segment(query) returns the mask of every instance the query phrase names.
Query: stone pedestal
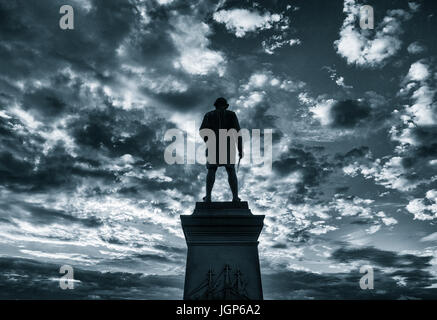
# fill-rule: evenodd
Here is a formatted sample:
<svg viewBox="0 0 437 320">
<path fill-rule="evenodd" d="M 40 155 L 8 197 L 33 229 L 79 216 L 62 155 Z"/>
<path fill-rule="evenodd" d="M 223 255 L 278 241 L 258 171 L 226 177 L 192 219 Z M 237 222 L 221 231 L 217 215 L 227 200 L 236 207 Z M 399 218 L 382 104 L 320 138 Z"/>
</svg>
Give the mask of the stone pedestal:
<svg viewBox="0 0 437 320">
<path fill-rule="evenodd" d="M 263 299 L 258 251 L 258 238 L 263 226 L 264 215 L 253 215 L 248 207 L 247 202 L 213 202 L 209 203 L 197 202 L 193 215 L 181 215 L 181 221 L 188 248 L 184 292 L 184 300 L 206 300 L 210 299 L 239 300 L 243 299 L 258 300 Z"/>
</svg>

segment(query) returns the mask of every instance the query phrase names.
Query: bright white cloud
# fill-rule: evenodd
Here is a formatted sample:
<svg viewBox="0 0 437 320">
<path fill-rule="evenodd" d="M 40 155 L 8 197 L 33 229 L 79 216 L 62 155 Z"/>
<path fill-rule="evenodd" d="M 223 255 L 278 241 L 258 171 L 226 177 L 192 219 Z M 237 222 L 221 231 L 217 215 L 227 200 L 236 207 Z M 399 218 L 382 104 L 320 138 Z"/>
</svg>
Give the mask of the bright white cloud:
<svg viewBox="0 0 437 320">
<path fill-rule="evenodd" d="M 244 108 L 253 108 L 261 102 L 263 101 L 265 95 L 265 91 L 254 91 L 247 95 L 241 96 L 237 99 L 236 104 L 241 106 Z"/>
<path fill-rule="evenodd" d="M 408 204 L 406 208 L 408 211 L 414 215 L 414 219 L 423 220 L 432 220 L 437 218 L 437 190 L 430 190 L 426 193 L 425 198 L 418 198 L 411 200 Z M 428 240 L 423 240 L 426 241 Z"/>
<path fill-rule="evenodd" d="M 376 214 L 376 215 L 381 218 L 383 223 L 387 226 L 394 225 L 398 223 L 398 222 L 395 218 L 391 217 L 387 217 L 383 211 L 381 211 Z"/>
<path fill-rule="evenodd" d="M 161 5 L 166 5 L 170 4 L 175 0 L 157 0 L 157 2 Z"/>
<path fill-rule="evenodd" d="M 323 67 L 323 69 L 326 69 L 329 73 L 330 78 L 340 87 L 347 89 L 353 88 L 354 87 L 345 84 L 345 80 L 343 76 L 338 75 L 337 71 L 333 68 L 329 67 Z"/>
<path fill-rule="evenodd" d="M 358 216 L 367 218 L 372 217 L 372 209 L 369 207 L 374 201 L 370 199 L 363 199 L 356 197 L 351 200 L 342 198 L 337 198 L 333 200 L 332 205 L 338 213 L 342 216 Z"/>
<path fill-rule="evenodd" d="M 313 114 L 315 119 L 319 120 L 321 124 L 326 126 L 327 125 L 331 124 L 333 120 L 331 116 L 331 110 L 332 106 L 337 102 L 333 99 L 329 99 L 327 100 L 323 100 L 318 103 L 312 107 L 309 108 L 310 112 Z"/>
<path fill-rule="evenodd" d="M 429 76 L 428 66 L 422 62 L 418 61 L 418 62 L 413 63 L 410 67 L 407 77 L 408 80 L 417 81 L 425 81 Z"/>
<path fill-rule="evenodd" d="M 293 47 L 291 46 L 297 46 L 301 44 L 301 40 L 299 39 L 284 39 L 283 35 L 275 35 L 270 38 L 266 40 L 262 41 L 262 46 L 265 52 L 268 54 L 273 55 L 276 50 L 285 46 Z"/>
<path fill-rule="evenodd" d="M 366 229 L 366 232 L 369 234 L 373 234 L 379 231 L 381 227 L 381 225 L 374 225 L 370 226 L 370 227 Z"/>
<path fill-rule="evenodd" d="M 171 33 L 171 37 L 176 47 L 180 53 L 180 57 L 174 62 L 175 68 L 181 68 L 190 74 L 197 75 L 206 75 L 211 72 L 216 72 L 221 76 L 224 74 L 226 61 L 223 53 L 209 49 L 208 47 L 210 43 L 208 36 L 211 32 L 209 27 L 205 22 L 194 21 L 191 17 L 181 16 L 175 19 L 174 24 L 175 30 Z"/>
<path fill-rule="evenodd" d="M 405 110 L 417 126 L 428 126 L 437 124 L 437 117 L 436 115 L 437 105 L 434 99 L 436 92 L 435 88 L 430 87 L 433 85 L 429 82 L 431 71 L 431 67 L 422 61 L 419 61 L 412 64 L 404 81 L 408 84 L 401 91 L 401 93 L 408 93 L 413 88 L 418 86 L 417 90 L 414 90 L 410 98 L 413 102 L 412 104 L 407 106 Z"/>
<path fill-rule="evenodd" d="M 254 73 L 250 78 L 249 80 L 248 87 L 257 88 L 261 88 L 265 85 L 269 78 L 269 75 L 265 73 Z"/>
<path fill-rule="evenodd" d="M 428 126 L 437 124 L 437 120 L 435 112 L 437 105 L 433 102 L 436 91 L 425 85 L 414 92 L 412 96 L 414 103 L 408 108 L 407 112 L 412 115 L 416 124 L 420 126 Z"/>
<path fill-rule="evenodd" d="M 397 112 L 402 123 L 398 126 L 393 126 L 390 133 L 393 140 L 397 141 L 403 144 L 415 145 L 419 143 L 413 134 L 415 128 L 420 127 L 432 126 L 437 124 L 437 103 L 435 99 L 436 92 L 434 79 L 431 76 L 432 72 L 432 67 L 424 61 L 417 61 L 411 65 L 408 72 L 403 81 L 403 85 L 400 90 L 399 95 L 408 99 L 408 104 L 406 104 L 402 110 Z"/>
<path fill-rule="evenodd" d="M 308 106 L 308 111 L 312 114 L 313 118 L 317 119 L 323 126 L 329 126 L 333 121 L 331 114 L 331 110 L 333 106 L 337 101 L 333 99 L 327 99 L 321 96 L 317 98 L 313 98 L 307 93 L 303 92 L 298 95 L 298 99 L 301 104 Z"/>
<path fill-rule="evenodd" d="M 360 6 L 355 0 L 345 0 L 343 12 L 347 15 L 340 31 L 340 38 L 334 43 L 338 54 L 345 58 L 349 64 L 355 64 L 359 66 L 370 67 L 377 67 L 383 65 L 389 57 L 391 57 L 397 53 L 401 47 L 400 35 L 402 32 L 401 22 L 409 19 L 411 14 L 403 10 L 390 10 L 379 26 L 377 26 L 376 31 L 373 38 L 368 30 L 362 30 L 357 27 L 357 22 L 359 18 Z"/>
<path fill-rule="evenodd" d="M 267 96 L 273 92 L 283 91 L 288 92 L 295 92 L 304 87 L 305 83 L 301 81 L 296 81 L 280 77 L 275 75 L 269 71 L 256 71 L 251 75 L 246 83 L 241 85 L 239 89 L 242 93 L 236 101 L 236 104 L 245 108 L 252 108 L 262 102 L 265 98 Z"/>
<path fill-rule="evenodd" d="M 144 67 L 140 67 L 132 65 L 127 64 L 123 64 L 121 69 L 130 76 L 124 78 L 123 81 L 124 84 L 131 84 L 128 86 L 133 88 L 128 88 L 130 92 L 134 92 L 138 95 L 135 91 L 138 87 L 140 83 L 142 88 L 143 87 L 156 93 L 180 93 L 188 91 L 188 84 L 177 77 L 171 74 L 167 74 L 163 75 L 152 71 Z"/>
<path fill-rule="evenodd" d="M 295 92 L 304 87 L 305 83 L 301 81 L 295 81 L 288 79 L 284 79 L 280 77 L 273 75 L 272 72 L 266 71 L 257 71 L 252 74 L 249 79 L 247 83 L 241 86 L 242 91 L 247 91 L 263 89 L 272 88 L 278 88 L 290 92 Z"/>
<path fill-rule="evenodd" d="M 71 253 L 51 253 L 33 250 L 29 250 L 23 249 L 19 251 L 25 254 L 40 258 L 58 260 L 68 260 L 73 261 L 80 262 L 84 264 L 94 264 L 98 262 L 98 260 L 96 259 L 92 259 L 87 255 L 83 254 Z"/>
<path fill-rule="evenodd" d="M 401 191 L 409 191 L 415 189 L 422 181 L 412 181 L 406 178 L 408 173 L 402 164 L 402 158 L 398 156 L 383 160 L 379 159 L 368 164 L 359 164 L 356 162 L 343 168 L 343 172 L 347 175 L 354 177 L 361 173 L 366 179 L 374 179 L 376 183 L 385 186 L 386 188 L 395 189 Z"/>
<path fill-rule="evenodd" d="M 220 10 L 214 13 L 213 18 L 216 22 L 220 23 L 225 24 L 227 30 L 235 33 L 236 37 L 243 37 L 249 32 L 253 32 L 257 30 L 263 30 L 272 28 L 273 25 L 281 20 L 282 16 L 278 14 L 272 14 L 268 12 L 262 14 L 255 10 L 251 11 L 247 9 L 233 9 L 229 10 Z"/>
</svg>

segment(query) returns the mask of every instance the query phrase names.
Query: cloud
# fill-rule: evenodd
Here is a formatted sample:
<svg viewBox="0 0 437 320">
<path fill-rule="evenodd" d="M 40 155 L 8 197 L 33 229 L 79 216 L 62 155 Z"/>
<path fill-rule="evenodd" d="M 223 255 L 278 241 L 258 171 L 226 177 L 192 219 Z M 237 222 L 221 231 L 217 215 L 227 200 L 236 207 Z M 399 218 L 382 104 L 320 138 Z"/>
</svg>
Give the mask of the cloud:
<svg viewBox="0 0 437 320">
<path fill-rule="evenodd" d="M 332 118 L 332 122 L 331 124 L 333 127 L 348 128 L 354 127 L 367 118 L 370 117 L 371 110 L 368 105 L 364 104 L 360 101 L 352 100 L 344 100 L 333 104 L 330 111 Z"/>
<path fill-rule="evenodd" d="M 435 125 L 437 124 L 437 119 L 436 115 L 437 105 L 434 98 L 436 93 L 435 84 L 434 80 L 430 76 L 433 69 L 424 61 L 417 61 L 411 65 L 409 70 L 403 81 L 404 86 L 400 89 L 400 96 L 410 96 L 411 104 L 405 106 L 405 111 L 409 117 L 408 119 L 404 119 L 404 121 L 413 121 L 418 126 L 425 127 Z"/>
<path fill-rule="evenodd" d="M 419 198 L 411 200 L 406 207 L 407 211 L 414 215 L 414 219 L 423 220 L 432 220 L 437 218 L 437 190 L 430 190 L 426 192 L 425 198 Z M 424 238 L 424 241 L 429 241 L 429 238 Z"/>
<path fill-rule="evenodd" d="M 321 125 L 327 126 L 332 124 L 333 120 L 331 116 L 331 109 L 334 104 L 337 103 L 334 99 L 321 99 L 310 107 L 309 110 L 313 115 L 313 117 L 319 121 Z M 300 95 L 301 101 L 305 103 L 307 103 L 307 101 L 303 95 Z"/>
<path fill-rule="evenodd" d="M 182 299 L 183 278 L 181 275 L 175 276 L 155 275 L 145 276 L 141 274 L 122 272 L 104 272 L 74 268 L 75 285 L 74 290 L 60 290 L 59 285 L 59 271 L 60 265 L 38 262 L 32 260 L 1 257 L 0 264 L 2 271 L 0 278 L 0 286 L 5 286 L 9 289 L 0 293 L 1 299 L 100 299 Z"/>
<path fill-rule="evenodd" d="M 323 69 L 326 69 L 329 73 L 331 79 L 340 87 L 346 89 L 350 89 L 354 87 L 345 84 L 345 80 L 343 76 L 338 75 L 337 71 L 333 68 L 324 66 Z"/>
<path fill-rule="evenodd" d="M 26 259 L 15 259 L 1 257 L 0 264 L 3 272 L 0 277 L 0 285 L 9 289 L 0 293 L 2 299 L 58 299 L 181 299 L 183 292 L 183 276 L 146 275 L 124 272 L 105 272 L 74 268 L 75 286 L 74 290 L 59 290 L 59 269 L 60 265 L 38 262 Z M 405 266 L 400 270 L 390 273 L 385 277 L 378 276 L 377 280 L 378 290 L 360 290 L 359 281 L 362 276 L 359 272 L 359 268 L 354 269 L 347 273 L 329 273 L 319 274 L 301 270 L 294 270 L 262 274 L 264 298 L 269 299 L 389 299 L 419 298 L 424 299 L 432 299 L 436 293 L 436 289 L 425 289 L 432 284 L 432 279 L 429 273 L 420 268 L 426 266 L 426 259 L 420 260 L 413 257 L 393 256 L 388 252 L 374 250 L 365 252 L 376 254 L 378 261 L 385 265 L 400 265 L 395 261 L 406 262 Z M 362 251 L 341 250 L 336 253 L 335 259 L 352 259 L 362 256 Z M 401 277 L 407 286 L 398 284 Z M 409 267 L 414 268 L 411 272 L 404 270 Z M 375 272 L 379 275 L 379 268 Z"/>
<path fill-rule="evenodd" d="M 381 250 L 373 247 L 362 247 L 354 248 L 342 247 L 331 253 L 330 257 L 333 267 L 347 263 L 352 265 L 347 272 L 330 273 L 326 272 L 322 274 L 305 271 L 285 271 L 263 275 L 263 287 L 266 299 L 387 299 L 433 299 L 436 294 L 436 289 L 430 289 L 435 280 L 432 274 L 428 270 L 432 256 L 419 256 L 412 254 L 402 254 L 390 251 Z M 363 275 L 359 271 L 362 265 L 369 265 L 373 267 L 375 276 L 375 290 L 361 290 L 359 285 L 360 279 Z"/>
<path fill-rule="evenodd" d="M 408 5 L 410 9 L 414 12 L 416 12 L 421 8 L 421 4 L 420 3 L 412 2 L 408 2 Z"/>
<path fill-rule="evenodd" d="M 299 203 L 303 200 L 301 196 L 311 194 L 311 189 L 318 186 L 331 172 L 332 168 L 324 161 L 323 157 L 319 156 L 313 151 L 294 147 L 291 145 L 273 162 L 272 167 L 278 183 L 277 188 L 280 189 L 283 187 L 279 185 L 281 179 L 298 174 L 299 180 L 295 185 L 296 190 L 290 198 Z"/>
<path fill-rule="evenodd" d="M 418 54 L 422 53 L 426 51 L 426 49 L 423 45 L 416 41 L 416 42 L 411 43 L 407 48 L 407 51 L 411 54 Z"/>
<path fill-rule="evenodd" d="M 353 128 L 361 124 L 371 117 L 372 110 L 368 104 L 362 100 L 349 100 L 337 101 L 334 99 L 325 99 L 321 97 L 315 100 L 305 98 L 302 94 L 301 99 L 302 102 L 310 106 L 309 109 L 315 119 L 316 119 L 324 126 L 329 126 L 335 128 L 342 128 L 344 129 Z"/>
<path fill-rule="evenodd" d="M 208 36 L 211 33 L 210 28 L 206 23 L 194 20 L 188 16 L 178 16 L 174 21 L 175 31 L 171 31 L 171 37 L 173 40 L 176 47 L 180 53 L 180 57 L 174 62 L 175 67 L 182 68 L 187 72 L 194 75 L 206 75 L 211 72 L 217 72 L 221 77 L 225 72 L 224 66 L 226 61 L 224 55 L 220 52 L 212 50 L 208 48 L 209 43 Z"/>
<path fill-rule="evenodd" d="M 216 11 L 213 15 L 214 22 L 224 24 L 227 30 L 234 33 L 237 38 L 243 38 L 249 33 L 255 33 L 256 31 L 260 31 L 273 29 L 274 34 L 261 41 L 261 45 L 265 53 L 272 55 L 280 48 L 297 46 L 301 45 L 301 40 L 291 35 L 296 32 L 290 28 L 290 18 L 283 14 L 273 14 L 267 11 L 263 14 L 255 9 L 251 10 L 247 9 L 232 9 L 228 10 L 222 10 Z"/>
<path fill-rule="evenodd" d="M 267 39 L 262 41 L 262 46 L 265 52 L 270 55 L 274 54 L 275 51 L 285 46 L 294 47 L 292 46 L 297 46 L 301 45 L 301 40 L 296 38 L 297 39 L 284 39 L 284 35 L 275 35 Z"/>
<path fill-rule="evenodd" d="M 340 166 L 342 166 L 351 162 L 354 160 L 359 159 L 365 157 L 365 158 L 369 158 L 373 155 L 370 151 L 369 147 L 365 146 L 361 146 L 361 147 L 354 148 L 348 151 L 344 154 L 336 154 L 335 159 L 340 161 Z"/>
<path fill-rule="evenodd" d="M 373 68 L 383 66 L 389 58 L 394 56 L 400 50 L 402 43 L 400 36 L 403 30 L 402 29 L 401 23 L 411 18 L 411 14 L 401 9 L 393 10 L 389 10 L 381 23 L 376 28 L 374 36 L 372 38 L 372 32 L 367 30 L 358 30 L 356 25 L 359 17 L 360 5 L 354 0 L 345 0 L 343 12 L 347 15 L 344 21 L 339 34 L 340 38 L 333 43 L 339 55 L 345 58 L 348 64 L 354 64 L 358 66 Z"/>
<path fill-rule="evenodd" d="M 399 143 L 398 148 L 399 152 L 415 160 L 415 166 L 419 168 L 419 166 L 428 167 L 428 180 L 432 180 L 432 174 L 434 171 L 430 163 L 425 163 L 426 158 L 435 157 L 434 146 L 437 145 L 436 133 L 437 117 L 437 103 L 435 99 L 436 92 L 436 80 L 431 76 L 435 69 L 432 64 L 425 60 L 419 60 L 411 65 L 407 74 L 402 81 L 399 96 L 404 102 L 403 107 L 393 113 L 395 120 L 390 130 L 390 138 Z"/>
<path fill-rule="evenodd" d="M 332 207 L 342 216 L 357 216 L 365 218 L 370 218 L 373 216 L 371 207 L 368 207 L 375 201 L 370 199 L 364 199 L 357 197 L 349 198 L 345 198 L 341 196 L 337 196 L 332 202 Z"/>
<path fill-rule="evenodd" d="M 377 159 L 372 162 L 368 160 L 364 161 L 367 163 L 360 164 L 359 162 L 355 162 L 344 167 L 343 172 L 347 175 L 354 177 L 361 173 L 366 179 L 374 179 L 376 183 L 385 186 L 386 188 L 395 189 L 401 191 L 409 191 L 415 189 L 417 186 L 425 181 L 412 174 L 408 171 L 402 158 L 397 156 L 389 158 Z"/>
<path fill-rule="evenodd" d="M 2 210 L 3 217 L 8 218 L 9 223 L 13 223 L 13 219 L 22 218 L 36 225 L 59 224 L 76 223 L 88 228 L 95 228 L 102 225 L 102 221 L 93 216 L 89 217 L 77 217 L 62 210 L 58 210 L 41 206 L 27 202 L 19 202 L 13 203 L 11 200 L 7 202 L 2 199 L 2 206 L 5 208 Z"/>
<path fill-rule="evenodd" d="M 270 12 L 266 12 L 263 14 L 255 10 L 241 9 L 233 9 L 229 10 L 219 10 L 213 14 L 213 19 L 218 23 L 225 24 L 227 30 L 233 32 L 235 36 L 240 38 L 245 36 L 246 33 L 253 32 L 259 30 L 264 30 L 272 28 L 274 24 L 279 22 L 283 17 L 279 14 L 271 14 Z"/>
<path fill-rule="evenodd" d="M 392 217 L 387 217 L 385 213 L 381 211 L 377 213 L 378 218 L 379 217 L 382 218 L 382 223 L 383 221 L 384 225 L 389 226 L 397 224 L 398 222 L 399 221 Z"/>
<path fill-rule="evenodd" d="M 420 61 L 413 63 L 410 67 L 409 71 L 406 77 L 406 80 L 413 81 L 424 81 L 428 79 L 429 75 L 428 66 L 424 63 Z"/>
<path fill-rule="evenodd" d="M 305 86 L 304 82 L 296 80 L 292 80 L 275 75 L 271 72 L 267 71 L 255 71 L 249 78 L 248 83 L 242 86 L 243 91 L 248 91 L 252 90 L 272 88 L 281 89 L 288 92 L 297 92 Z"/>
<path fill-rule="evenodd" d="M 161 5 L 167 5 L 171 4 L 174 0 L 157 0 L 157 2 Z"/>
<path fill-rule="evenodd" d="M 436 232 L 429 234 L 429 235 L 422 238 L 421 239 L 420 241 L 424 242 L 431 241 L 437 241 L 437 232 Z"/>
<path fill-rule="evenodd" d="M 390 251 L 382 250 L 372 247 L 345 248 L 347 247 L 338 249 L 332 253 L 330 257 L 331 259 L 341 263 L 347 263 L 357 261 L 362 262 L 366 262 L 370 265 L 375 267 L 377 266 L 385 268 L 407 269 L 420 270 L 429 268 L 431 266 L 430 262 L 433 257 L 431 256 L 418 256 L 411 254 L 402 254 Z"/>
</svg>

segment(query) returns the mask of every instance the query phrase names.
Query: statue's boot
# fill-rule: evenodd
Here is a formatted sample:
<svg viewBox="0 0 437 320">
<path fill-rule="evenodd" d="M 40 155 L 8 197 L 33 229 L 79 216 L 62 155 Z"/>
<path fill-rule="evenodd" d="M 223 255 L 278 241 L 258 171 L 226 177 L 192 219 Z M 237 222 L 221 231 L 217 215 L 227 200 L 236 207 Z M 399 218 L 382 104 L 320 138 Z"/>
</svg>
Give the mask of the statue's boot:
<svg viewBox="0 0 437 320">
<path fill-rule="evenodd" d="M 211 202 L 211 197 L 209 196 L 205 196 L 204 198 L 203 196 L 203 201 L 206 202 Z"/>
</svg>

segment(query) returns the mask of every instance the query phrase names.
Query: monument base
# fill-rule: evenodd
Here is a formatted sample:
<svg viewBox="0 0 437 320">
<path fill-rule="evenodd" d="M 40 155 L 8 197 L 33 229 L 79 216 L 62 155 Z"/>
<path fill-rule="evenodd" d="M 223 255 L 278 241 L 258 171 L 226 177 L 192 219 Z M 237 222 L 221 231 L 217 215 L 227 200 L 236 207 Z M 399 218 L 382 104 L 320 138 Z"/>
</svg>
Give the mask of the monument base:
<svg viewBox="0 0 437 320">
<path fill-rule="evenodd" d="M 253 215 L 248 207 L 247 202 L 212 202 L 208 203 L 202 202 L 197 202 L 196 207 L 192 215 L 180 215 L 181 221 L 188 248 L 184 292 L 184 300 L 198 299 L 203 300 L 213 299 L 236 300 L 246 299 L 259 300 L 263 299 L 258 251 L 258 238 L 263 226 L 264 215 Z"/>
</svg>

